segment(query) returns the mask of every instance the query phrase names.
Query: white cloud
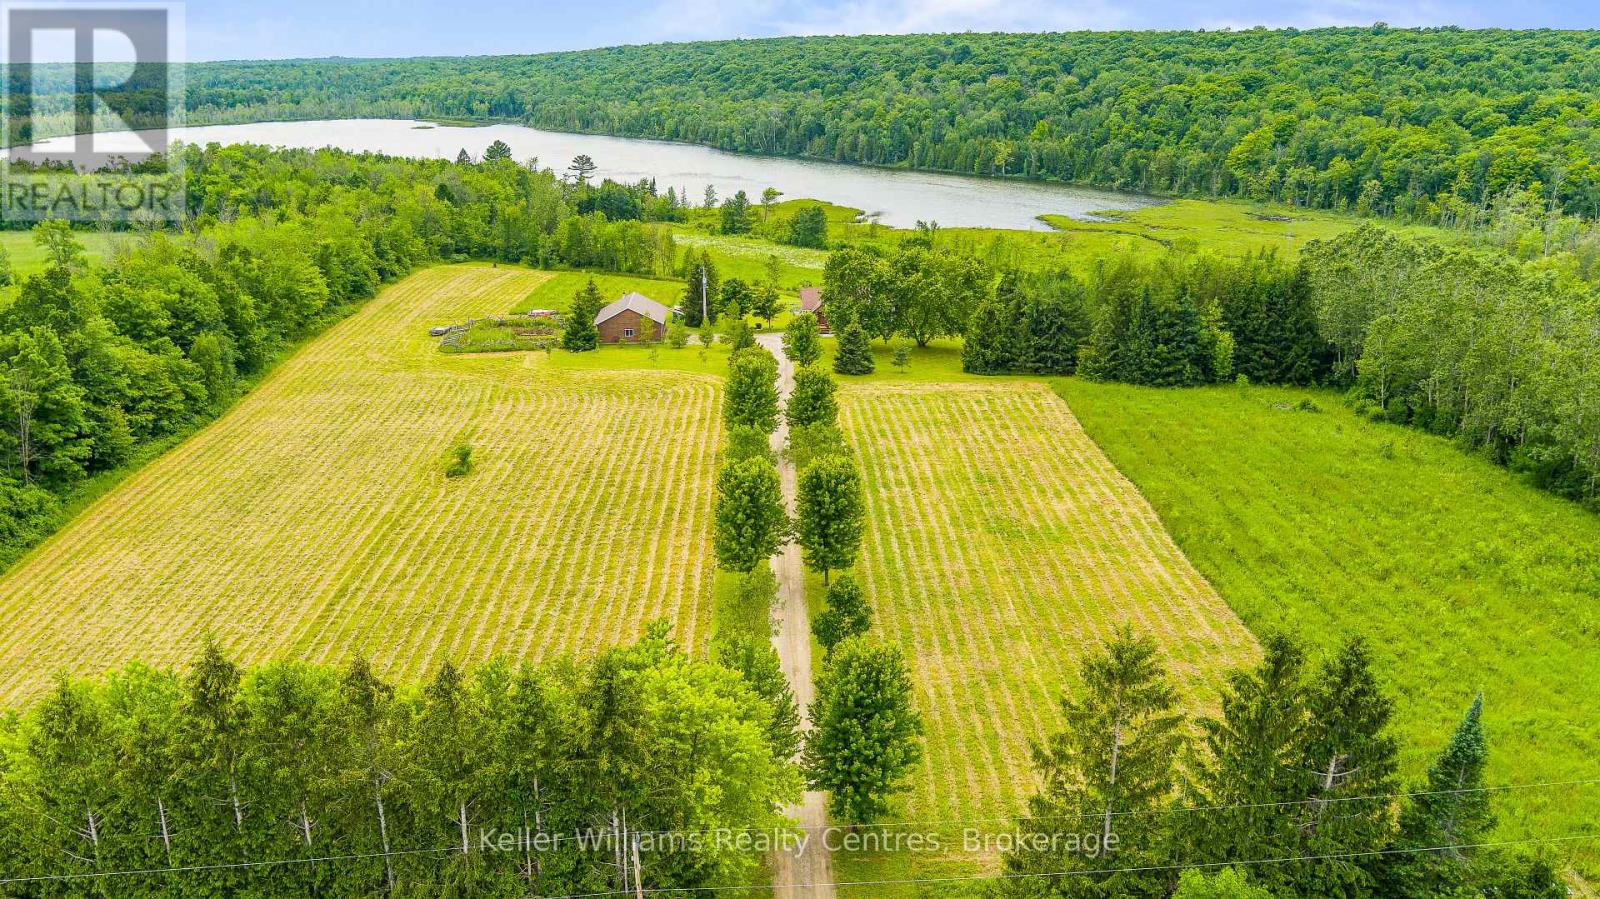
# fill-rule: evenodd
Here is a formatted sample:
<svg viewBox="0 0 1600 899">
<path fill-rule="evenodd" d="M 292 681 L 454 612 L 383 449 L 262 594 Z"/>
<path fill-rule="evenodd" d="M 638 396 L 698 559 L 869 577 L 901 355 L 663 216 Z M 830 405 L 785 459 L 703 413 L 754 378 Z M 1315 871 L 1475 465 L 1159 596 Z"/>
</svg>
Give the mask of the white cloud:
<svg viewBox="0 0 1600 899">
<path fill-rule="evenodd" d="M 654 32 L 668 38 L 835 34 L 880 34 L 920 32 L 1105 30 L 1135 26 L 1123 8 L 1113 6 L 1106 0 L 1075 0 L 1071 2 L 1020 3 L 1010 0 L 826 0 L 819 2 L 768 0 L 659 0 L 648 17 Z"/>
</svg>

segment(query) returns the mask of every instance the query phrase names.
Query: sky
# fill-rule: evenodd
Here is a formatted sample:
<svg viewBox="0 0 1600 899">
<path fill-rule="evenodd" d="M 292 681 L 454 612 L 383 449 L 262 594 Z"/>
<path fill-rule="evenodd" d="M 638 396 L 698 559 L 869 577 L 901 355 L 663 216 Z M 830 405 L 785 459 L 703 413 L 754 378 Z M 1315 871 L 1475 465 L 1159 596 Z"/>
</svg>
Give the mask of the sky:
<svg viewBox="0 0 1600 899">
<path fill-rule="evenodd" d="M 549 0 L 187 0 L 187 55 L 193 60 L 345 56 L 358 57 L 509 54 L 656 42 L 789 35 L 980 31 L 1026 31 L 1280 27 L 1308 28 L 1385 22 L 1397 26 L 1600 28 L 1600 2 L 1572 0 L 1259 0 L 805 0 L 597 0 L 585 4 Z"/>
</svg>

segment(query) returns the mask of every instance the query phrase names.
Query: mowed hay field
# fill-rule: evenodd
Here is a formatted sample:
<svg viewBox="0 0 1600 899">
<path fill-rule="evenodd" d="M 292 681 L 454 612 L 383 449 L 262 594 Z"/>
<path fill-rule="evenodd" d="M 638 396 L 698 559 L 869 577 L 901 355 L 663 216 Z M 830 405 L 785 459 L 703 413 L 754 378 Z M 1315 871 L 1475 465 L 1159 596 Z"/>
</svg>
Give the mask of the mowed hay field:
<svg viewBox="0 0 1600 899">
<path fill-rule="evenodd" d="M 1064 402 L 1042 384 L 1021 381 L 990 381 L 979 384 L 905 384 L 867 382 L 842 388 L 842 421 L 860 460 L 869 501 L 869 529 L 857 570 L 875 607 L 877 633 L 906 651 L 917 685 L 917 703 L 927 722 L 926 760 L 899 817 L 918 822 L 973 822 L 971 826 L 1004 831 L 1035 788 L 1029 747 L 1059 726 L 1059 697 L 1077 679 L 1077 664 L 1123 621 L 1155 638 L 1193 713 L 1214 705 L 1226 670 L 1252 661 L 1258 653 L 1254 638 L 1169 538 L 1151 507 L 1085 434 Z M 847 880 L 971 872 L 997 863 L 991 856 L 966 854 L 959 842 L 962 824 L 934 828 L 957 841 L 942 857 L 880 854 L 840 859 Z"/>
<path fill-rule="evenodd" d="M 287 361 L 227 415 L 128 479 L 0 579 L 0 706 L 37 697 L 57 669 L 90 676 L 137 659 L 164 666 L 186 663 L 209 631 L 244 662 L 289 657 L 335 663 L 363 653 L 390 677 L 419 677 L 442 659 L 541 658 L 631 639 L 653 618 L 671 618 L 678 636 L 692 645 L 707 636 L 711 587 L 710 488 L 719 429 L 720 385 L 714 377 L 676 372 L 557 371 L 542 352 L 459 357 L 438 353 L 426 328 L 508 310 L 550 275 L 523 269 L 467 265 L 427 269 L 395 285 Z M 474 472 L 447 480 L 442 458 L 462 438 L 474 445 Z"/>
</svg>

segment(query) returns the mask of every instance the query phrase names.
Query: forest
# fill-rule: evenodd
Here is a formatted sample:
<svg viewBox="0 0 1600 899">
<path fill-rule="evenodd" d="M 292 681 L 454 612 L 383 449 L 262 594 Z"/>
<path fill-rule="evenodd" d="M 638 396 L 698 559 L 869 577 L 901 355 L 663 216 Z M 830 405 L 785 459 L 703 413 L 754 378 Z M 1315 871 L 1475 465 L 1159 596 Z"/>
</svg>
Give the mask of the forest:
<svg viewBox="0 0 1600 899">
<path fill-rule="evenodd" d="M 1592 385 L 1600 366 L 1600 343 L 1592 323 L 1600 312 L 1600 295 L 1593 283 L 1490 249 L 1452 246 L 1430 237 L 1409 238 L 1369 224 L 1330 240 L 1313 242 L 1292 262 L 1269 252 L 1232 258 L 1178 249 L 1148 257 L 1129 255 L 1094 260 L 1086 277 L 1058 268 L 997 271 L 985 262 L 956 251 L 935 248 L 928 234 L 908 235 L 894 251 L 848 245 L 832 252 L 823 273 L 829 316 L 841 332 L 841 352 L 853 333 L 925 346 L 934 338 L 962 337 L 962 368 L 973 374 L 1081 375 L 1090 379 L 1169 387 L 1233 382 L 1336 387 L 1365 415 L 1445 435 L 1563 496 L 1592 502 L 1600 482 L 1600 413 Z"/>
<path fill-rule="evenodd" d="M 1186 32 L 917 35 L 791 38 L 620 47 L 576 52 L 464 59 L 338 60 L 206 63 L 187 67 L 187 111 L 190 124 L 367 116 L 513 121 L 550 129 L 678 140 L 738 151 L 974 174 L 1043 178 L 1149 193 L 1250 198 L 1455 224 L 1475 221 L 1505 192 L 1533 188 L 1546 204 L 1593 218 L 1600 214 L 1600 33 L 1396 28 L 1378 24 L 1368 28 Z M 36 113 L 41 135 L 65 128 L 67 94 L 49 92 L 71 74 L 40 72 Z"/>
</svg>

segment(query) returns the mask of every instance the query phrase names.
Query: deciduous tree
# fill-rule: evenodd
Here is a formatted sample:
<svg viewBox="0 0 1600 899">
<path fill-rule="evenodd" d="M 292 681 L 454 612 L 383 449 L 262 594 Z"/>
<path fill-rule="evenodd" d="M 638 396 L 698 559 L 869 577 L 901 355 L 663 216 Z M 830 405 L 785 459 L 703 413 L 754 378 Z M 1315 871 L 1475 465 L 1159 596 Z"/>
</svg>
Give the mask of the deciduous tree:
<svg viewBox="0 0 1600 899">
<path fill-rule="evenodd" d="M 806 740 L 803 759 L 811 788 L 829 791 L 829 810 L 836 820 L 849 824 L 871 824 L 887 812 L 894 796 L 906 788 L 912 771 L 921 762 L 923 723 L 912 702 L 913 686 L 903 657 L 897 648 L 869 643 L 862 637 L 841 642 L 817 678 L 812 729 Z"/>
<path fill-rule="evenodd" d="M 714 506 L 714 546 L 719 566 L 730 571 L 747 572 L 777 552 L 787 538 L 791 526 L 784 508 L 780 482 L 776 468 L 767 460 L 752 458 L 725 462 L 719 473 Z"/>
<path fill-rule="evenodd" d="M 865 503 L 859 476 L 853 462 L 846 456 L 830 455 L 815 460 L 800 472 L 797 485 L 798 538 L 806 566 L 823 573 L 826 584 L 832 571 L 848 568 L 854 564 L 865 529 Z"/>
</svg>

